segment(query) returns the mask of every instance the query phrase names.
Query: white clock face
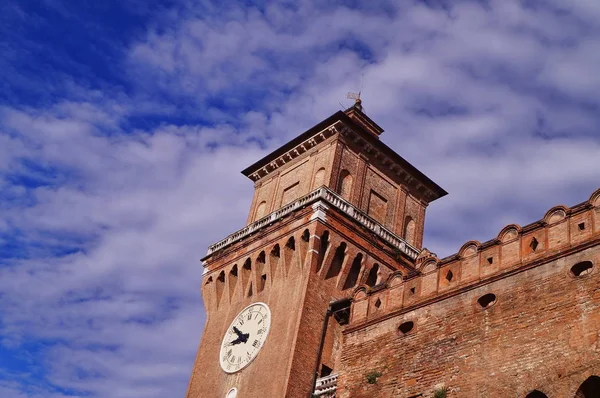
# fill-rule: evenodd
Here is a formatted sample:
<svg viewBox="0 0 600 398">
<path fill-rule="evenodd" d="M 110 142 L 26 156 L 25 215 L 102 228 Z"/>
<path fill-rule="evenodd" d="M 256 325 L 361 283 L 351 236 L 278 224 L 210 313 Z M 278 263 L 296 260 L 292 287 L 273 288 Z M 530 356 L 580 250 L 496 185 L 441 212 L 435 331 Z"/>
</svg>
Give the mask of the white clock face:
<svg viewBox="0 0 600 398">
<path fill-rule="evenodd" d="M 258 354 L 265 342 L 270 329 L 271 319 L 271 315 L 269 307 L 263 303 L 254 303 L 242 310 L 234 319 L 226 332 L 221 345 L 220 356 L 220 364 L 223 370 L 228 373 L 234 373 L 246 367 Z"/>
</svg>

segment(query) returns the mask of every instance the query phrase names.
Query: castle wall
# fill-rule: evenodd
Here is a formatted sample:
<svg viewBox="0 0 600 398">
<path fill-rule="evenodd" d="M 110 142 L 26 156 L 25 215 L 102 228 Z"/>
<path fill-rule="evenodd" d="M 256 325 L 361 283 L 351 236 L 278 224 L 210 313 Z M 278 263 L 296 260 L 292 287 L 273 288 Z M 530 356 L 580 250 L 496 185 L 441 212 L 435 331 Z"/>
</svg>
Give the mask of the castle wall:
<svg viewBox="0 0 600 398">
<path fill-rule="evenodd" d="M 569 209 L 561 206 L 551 209 L 542 220 L 522 228 L 512 224 L 503 229 L 497 239 L 484 243 L 468 242 L 456 255 L 440 260 L 425 250 L 418 260 L 421 275 L 407 279 L 392 275 L 383 290 L 360 288 L 355 291 L 351 322 L 345 332 L 338 397 L 430 397 L 435 389 L 445 386 L 450 389 L 450 397 L 523 397 L 536 388 L 551 398 L 572 397 L 580 384 L 589 376 L 600 372 L 600 220 L 600 190 L 587 202 Z M 374 385 L 367 383 L 366 374 L 377 370 L 383 374 Z M 413 321 L 413 329 L 403 328 Z"/>
</svg>

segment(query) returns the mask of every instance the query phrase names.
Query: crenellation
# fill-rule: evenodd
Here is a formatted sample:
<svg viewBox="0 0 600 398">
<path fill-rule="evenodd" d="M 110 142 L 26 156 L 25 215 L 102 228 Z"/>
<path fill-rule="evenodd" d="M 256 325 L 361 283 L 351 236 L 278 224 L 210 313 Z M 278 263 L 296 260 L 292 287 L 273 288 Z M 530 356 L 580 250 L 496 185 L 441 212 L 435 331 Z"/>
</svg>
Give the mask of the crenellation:
<svg viewBox="0 0 600 398">
<path fill-rule="evenodd" d="M 514 224 L 504 227 L 496 238 L 482 244 L 476 241 L 466 242 L 457 253 L 440 260 L 425 248 L 417 259 L 419 275 L 404 282 L 405 289 L 397 291 L 403 295 L 402 300 L 395 300 L 396 305 L 400 302 L 403 307 L 412 306 L 423 300 L 428 300 L 453 291 L 459 291 L 465 286 L 483 281 L 532 263 L 543 261 L 546 257 L 559 255 L 566 248 L 572 248 L 591 239 L 600 240 L 600 234 L 592 230 L 592 218 L 599 205 L 591 207 L 593 194 L 588 207 L 579 205 L 572 208 L 556 207 L 550 210 L 541 221 L 532 223 L 522 228 Z M 388 301 L 389 281 L 386 281 L 386 289 L 380 291 L 366 290 L 370 303 L 374 300 L 381 299 L 383 303 Z M 363 321 L 370 320 L 381 314 L 380 307 L 375 310 L 369 304 L 366 316 L 353 318 L 353 326 L 358 318 Z M 586 226 L 579 227 L 580 223 L 590 223 Z M 572 228 L 578 228 L 577 234 L 572 232 Z"/>
</svg>

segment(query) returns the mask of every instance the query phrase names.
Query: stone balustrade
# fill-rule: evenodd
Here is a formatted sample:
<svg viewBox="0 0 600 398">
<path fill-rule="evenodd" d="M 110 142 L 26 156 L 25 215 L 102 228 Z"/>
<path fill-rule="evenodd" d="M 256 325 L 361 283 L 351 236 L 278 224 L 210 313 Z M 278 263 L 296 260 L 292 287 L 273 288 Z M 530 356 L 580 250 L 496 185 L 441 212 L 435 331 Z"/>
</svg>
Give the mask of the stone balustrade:
<svg viewBox="0 0 600 398">
<path fill-rule="evenodd" d="M 371 231 L 392 246 L 412 259 L 416 259 L 419 254 L 419 250 L 411 245 L 378 222 L 325 186 L 323 186 L 288 204 L 212 245 L 208 249 L 207 256 L 233 244 L 242 240 L 253 233 L 263 228 L 268 226 L 291 213 L 312 203 L 320 201 L 325 202 L 339 211 L 349 216 L 359 224 Z"/>
<path fill-rule="evenodd" d="M 319 378 L 316 381 L 315 389 L 313 393 L 313 397 L 330 398 L 335 398 L 336 394 L 338 374 L 334 374 Z"/>
</svg>

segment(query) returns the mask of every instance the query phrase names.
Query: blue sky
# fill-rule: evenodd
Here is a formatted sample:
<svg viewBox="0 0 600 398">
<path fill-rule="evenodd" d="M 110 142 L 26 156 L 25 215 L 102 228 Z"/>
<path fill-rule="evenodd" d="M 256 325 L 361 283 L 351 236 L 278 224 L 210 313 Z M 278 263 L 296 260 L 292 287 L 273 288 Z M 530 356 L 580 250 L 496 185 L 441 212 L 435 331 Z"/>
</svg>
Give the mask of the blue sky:
<svg viewBox="0 0 600 398">
<path fill-rule="evenodd" d="M 292 1 L 234 2 L 133 0 L 113 1 L 7 0 L 0 11 L 0 387 L 1 397 L 183 397 L 205 320 L 199 290 L 202 270 L 199 261 L 209 245 L 244 226 L 253 187 L 238 171 L 350 102 L 344 96 L 357 88 L 364 72 L 363 98 L 366 112 L 386 130 L 381 139 L 448 191 L 449 195 L 428 207 L 425 246 L 440 256 L 454 254 L 466 240 L 491 240 L 506 223 L 529 224 L 555 205 L 581 203 L 600 185 L 600 2 L 594 0 L 500 1 Z"/>
</svg>

